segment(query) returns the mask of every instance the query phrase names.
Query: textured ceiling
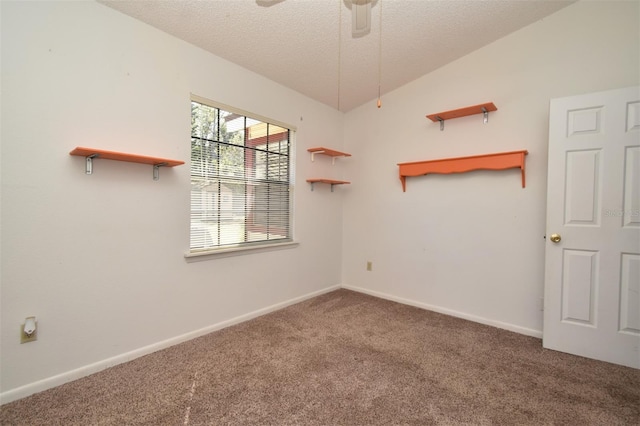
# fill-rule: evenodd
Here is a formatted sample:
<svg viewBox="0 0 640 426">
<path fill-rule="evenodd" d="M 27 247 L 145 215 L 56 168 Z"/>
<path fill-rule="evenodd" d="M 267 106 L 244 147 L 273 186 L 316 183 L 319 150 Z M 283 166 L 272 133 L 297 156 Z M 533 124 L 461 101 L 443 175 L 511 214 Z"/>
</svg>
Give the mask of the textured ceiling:
<svg viewBox="0 0 640 426">
<path fill-rule="evenodd" d="M 356 38 L 351 33 L 351 0 L 126 0 L 97 0 L 102 3 L 232 62 L 337 109 L 347 111 L 367 102 L 374 102 L 378 95 L 379 80 L 382 95 L 504 36 L 551 14 L 573 2 L 545 0 L 444 0 L 372 0 L 370 33 Z"/>
</svg>

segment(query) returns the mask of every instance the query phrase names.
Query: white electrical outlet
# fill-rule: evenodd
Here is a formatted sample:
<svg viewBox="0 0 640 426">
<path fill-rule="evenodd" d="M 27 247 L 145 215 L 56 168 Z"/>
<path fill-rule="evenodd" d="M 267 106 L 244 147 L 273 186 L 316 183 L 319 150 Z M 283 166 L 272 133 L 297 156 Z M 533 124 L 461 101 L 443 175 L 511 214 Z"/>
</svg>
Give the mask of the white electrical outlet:
<svg viewBox="0 0 640 426">
<path fill-rule="evenodd" d="M 37 322 L 36 318 L 32 316 L 25 319 L 25 323 L 20 325 L 20 344 L 31 342 L 37 340 Z"/>
<path fill-rule="evenodd" d="M 372 261 L 367 261 L 366 268 L 367 271 L 372 271 Z"/>
</svg>

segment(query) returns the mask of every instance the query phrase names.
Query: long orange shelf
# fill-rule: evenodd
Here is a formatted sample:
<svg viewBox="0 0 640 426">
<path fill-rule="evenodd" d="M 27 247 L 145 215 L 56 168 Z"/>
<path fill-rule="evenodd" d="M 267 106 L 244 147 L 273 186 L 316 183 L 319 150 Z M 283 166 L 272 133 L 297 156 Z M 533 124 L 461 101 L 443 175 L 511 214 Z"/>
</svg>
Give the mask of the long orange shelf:
<svg viewBox="0 0 640 426">
<path fill-rule="evenodd" d="M 525 157 L 529 152 L 526 150 L 454 158 L 403 163 L 399 163 L 399 176 L 402 184 L 403 192 L 406 192 L 406 178 L 425 175 L 435 173 L 441 174 L 462 173 L 481 169 L 490 170 L 503 170 L 513 168 L 521 168 L 522 187 L 525 188 Z"/>
<path fill-rule="evenodd" d="M 313 192 L 314 184 L 317 183 L 321 183 L 330 184 L 331 186 L 331 191 L 333 192 L 334 185 L 349 184 L 351 183 L 347 181 L 329 179 L 323 178 L 314 178 L 312 179 L 307 179 L 306 181 L 311 184 L 311 189 Z"/>
<path fill-rule="evenodd" d="M 158 171 L 159 167 L 172 167 L 184 164 L 184 161 L 168 159 L 159 157 L 154 157 L 135 154 L 125 153 L 92 148 L 77 147 L 69 153 L 71 155 L 78 156 L 82 156 L 86 158 L 86 174 L 92 174 L 92 160 L 96 158 L 129 162 L 152 165 L 154 168 L 153 180 L 158 180 L 159 175 Z"/>
</svg>

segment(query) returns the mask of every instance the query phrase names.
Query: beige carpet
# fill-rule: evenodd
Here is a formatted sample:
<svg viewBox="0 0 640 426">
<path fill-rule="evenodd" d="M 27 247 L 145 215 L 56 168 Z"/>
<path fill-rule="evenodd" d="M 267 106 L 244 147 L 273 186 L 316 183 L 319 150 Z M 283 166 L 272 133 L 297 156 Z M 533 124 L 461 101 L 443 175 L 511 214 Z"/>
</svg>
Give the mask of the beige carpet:
<svg viewBox="0 0 640 426">
<path fill-rule="evenodd" d="M 0 425 L 396 425 L 640 425 L 640 371 L 542 349 L 541 340 L 345 290 L 338 290 L 256 319 L 202 337 L 0 407 Z"/>
</svg>

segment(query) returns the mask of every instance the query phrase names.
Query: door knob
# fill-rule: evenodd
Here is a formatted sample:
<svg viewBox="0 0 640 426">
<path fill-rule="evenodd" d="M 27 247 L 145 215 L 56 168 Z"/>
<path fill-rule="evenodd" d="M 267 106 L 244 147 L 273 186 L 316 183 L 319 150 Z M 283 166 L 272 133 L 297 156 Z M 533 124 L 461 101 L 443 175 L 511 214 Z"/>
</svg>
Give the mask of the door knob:
<svg viewBox="0 0 640 426">
<path fill-rule="evenodd" d="M 555 233 L 550 236 L 550 240 L 555 243 L 557 243 L 561 241 L 561 236 L 559 234 L 555 234 Z"/>
</svg>

